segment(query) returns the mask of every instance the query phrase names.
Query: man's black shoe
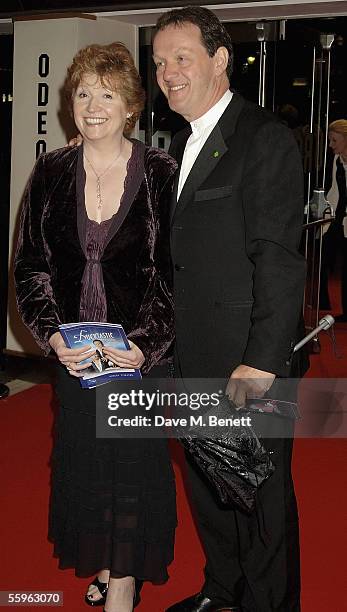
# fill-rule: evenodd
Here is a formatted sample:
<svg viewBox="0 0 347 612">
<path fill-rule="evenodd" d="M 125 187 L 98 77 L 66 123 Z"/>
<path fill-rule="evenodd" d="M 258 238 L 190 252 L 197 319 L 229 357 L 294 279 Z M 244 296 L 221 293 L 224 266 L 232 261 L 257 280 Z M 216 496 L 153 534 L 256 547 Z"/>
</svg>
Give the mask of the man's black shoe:
<svg viewBox="0 0 347 612">
<path fill-rule="evenodd" d="M 9 387 L 1 383 L 0 384 L 0 399 L 5 399 L 9 394 Z"/>
<path fill-rule="evenodd" d="M 241 608 L 232 604 L 226 603 L 221 600 L 216 598 L 212 599 L 209 598 L 200 592 L 177 603 L 168 608 L 165 612 L 241 612 Z"/>
</svg>

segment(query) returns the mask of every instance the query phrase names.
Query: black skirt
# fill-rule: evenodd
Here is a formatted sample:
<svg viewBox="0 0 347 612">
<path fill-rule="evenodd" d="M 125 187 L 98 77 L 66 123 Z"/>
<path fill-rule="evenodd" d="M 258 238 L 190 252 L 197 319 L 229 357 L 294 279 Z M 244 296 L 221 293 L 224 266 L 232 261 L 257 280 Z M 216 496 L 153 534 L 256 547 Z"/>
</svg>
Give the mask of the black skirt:
<svg viewBox="0 0 347 612">
<path fill-rule="evenodd" d="M 167 567 L 173 558 L 174 536 L 176 524 L 176 512 L 174 475 L 165 439 L 95 439 L 95 390 L 82 390 L 78 380 L 71 376 L 60 366 L 58 370 L 57 393 L 60 405 L 55 425 L 55 440 L 52 458 L 52 486 L 49 523 L 49 537 L 54 543 L 54 554 L 59 557 L 59 568 L 75 568 L 76 575 L 82 577 L 92 576 L 105 567 L 109 569 L 112 577 L 133 576 L 139 579 L 160 583 L 168 580 Z"/>
</svg>

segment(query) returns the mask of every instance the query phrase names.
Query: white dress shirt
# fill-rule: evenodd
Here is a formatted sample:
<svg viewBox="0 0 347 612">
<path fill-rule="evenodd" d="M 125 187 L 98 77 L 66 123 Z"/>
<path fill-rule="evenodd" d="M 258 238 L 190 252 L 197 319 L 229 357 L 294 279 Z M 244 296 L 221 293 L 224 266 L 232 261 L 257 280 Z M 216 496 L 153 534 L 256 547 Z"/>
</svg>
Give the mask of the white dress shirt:
<svg viewBox="0 0 347 612">
<path fill-rule="evenodd" d="M 190 123 L 192 132 L 186 143 L 184 154 L 182 160 L 179 179 L 177 198 L 179 198 L 184 185 L 193 165 L 199 154 L 203 146 L 230 102 L 233 94 L 230 90 L 227 90 L 217 103 L 202 116 Z"/>
</svg>

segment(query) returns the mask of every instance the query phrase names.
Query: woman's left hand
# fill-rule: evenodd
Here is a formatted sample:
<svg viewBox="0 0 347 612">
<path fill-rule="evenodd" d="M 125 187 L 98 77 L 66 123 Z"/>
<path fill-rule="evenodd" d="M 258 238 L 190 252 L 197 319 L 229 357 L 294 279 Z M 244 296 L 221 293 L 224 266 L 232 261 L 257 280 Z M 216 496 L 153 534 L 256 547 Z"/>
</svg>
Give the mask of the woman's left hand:
<svg viewBox="0 0 347 612">
<path fill-rule="evenodd" d="M 129 339 L 130 350 L 119 350 L 106 346 L 103 347 L 103 354 L 118 366 L 124 368 L 141 368 L 141 367 L 145 361 L 145 357 L 139 347 L 131 341 Z"/>
</svg>

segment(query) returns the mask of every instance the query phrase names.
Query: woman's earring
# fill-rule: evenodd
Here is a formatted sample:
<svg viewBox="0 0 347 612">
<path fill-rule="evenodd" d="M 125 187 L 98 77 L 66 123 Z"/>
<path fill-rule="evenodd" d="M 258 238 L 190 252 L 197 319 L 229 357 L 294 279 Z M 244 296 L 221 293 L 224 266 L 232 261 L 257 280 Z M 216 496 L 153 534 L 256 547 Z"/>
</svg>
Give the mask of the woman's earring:
<svg viewBox="0 0 347 612">
<path fill-rule="evenodd" d="M 134 114 L 129 112 L 128 112 L 126 115 L 126 116 L 128 119 Z"/>
</svg>

